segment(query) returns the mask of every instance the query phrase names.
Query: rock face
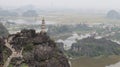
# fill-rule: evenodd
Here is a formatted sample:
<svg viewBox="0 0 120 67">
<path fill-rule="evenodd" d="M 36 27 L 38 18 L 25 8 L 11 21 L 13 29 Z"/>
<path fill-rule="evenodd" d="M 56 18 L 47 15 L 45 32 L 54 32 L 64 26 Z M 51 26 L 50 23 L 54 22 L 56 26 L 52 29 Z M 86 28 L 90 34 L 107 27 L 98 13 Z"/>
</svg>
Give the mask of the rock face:
<svg viewBox="0 0 120 67">
<path fill-rule="evenodd" d="M 91 37 L 86 38 L 81 40 L 78 40 L 77 43 L 74 43 L 71 48 L 70 51 L 72 55 L 79 56 L 84 56 L 93 57 L 103 55 L 108 55 L 106 56 L 111 55 L 120 55 L 120 45 L 116 43 L 111 41 L 112 40 L 108 40 L 104 38 L 105 39 L 95 39 Z"/>
<path fill-rule="evenodd" d="M 120 15 L 117 11 L 113 10 L 112 10 L 108 12 L 106 17 L 110 19 L 120 19 Z"/>
<path fill-rule="evenodd" d="M 48 33 L 41 33 L 43 32 L 38 33 L 34 32 L 36 31 L 31 29 L 29 30 L 22 30 L 22 31 L 15 34 L 9 35 L 8 39 L 9 37 L 13 37 L 11 41 L 9 42 L 11 45 L 15 50 L 16 51 L 19 53 L 22 49 L 23 47 L 23 60 L 25 60 L 21 63 L 24 63 L 28 65 L 30 67 L 70 67 L 68 61 L 68 60 L 65 56 L 62 51 L 57 48 L 56 43 L 52 40 L 50 38 L 47 34 Z M 17 58 L 18 59 L 13 58 L 15 59 L 10 62 L 14 65 L 15 65 L 17 60 L 19 59 Z"/>
<path fill-rule="evenodd" d="M 57 42 L 56 44 L 58 48 L 62 51 L 64 51 L 64 43 L 60 42 Z"/>
</svg>

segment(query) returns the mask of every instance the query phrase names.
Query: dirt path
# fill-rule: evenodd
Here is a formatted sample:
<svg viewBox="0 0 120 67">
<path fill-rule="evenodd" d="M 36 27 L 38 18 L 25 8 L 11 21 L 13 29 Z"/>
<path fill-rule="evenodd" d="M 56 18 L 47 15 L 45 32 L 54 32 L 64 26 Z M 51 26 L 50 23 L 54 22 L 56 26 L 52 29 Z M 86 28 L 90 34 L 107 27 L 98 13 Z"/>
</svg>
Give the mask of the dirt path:
<svg viewBox="0 0 120 67">
<path fill-rule="evenodd" d="M 15 51 L 14 47 L 13 49 L 9 42 L 11 41 L 13 37 L 11 37 L 7 40 L 6 38 L 5 41 L 5 46 L 11 50 L 12 52 L 12 53 L 7 59 L 3 67 L 8 67 L 12 59 L 12 58 L 17 57 L 23 57 L 22 53 L 23 49 L 22 47 L 22 50 L 19 52 Z"/>
</svg>

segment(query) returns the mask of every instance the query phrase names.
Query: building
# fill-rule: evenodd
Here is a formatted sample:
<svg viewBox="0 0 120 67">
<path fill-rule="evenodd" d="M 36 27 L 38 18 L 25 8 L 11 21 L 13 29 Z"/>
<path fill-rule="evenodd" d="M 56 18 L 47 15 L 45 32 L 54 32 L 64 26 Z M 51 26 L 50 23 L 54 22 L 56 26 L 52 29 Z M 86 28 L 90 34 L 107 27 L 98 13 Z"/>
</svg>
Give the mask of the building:
<svg viewBox="0 0 120 67">
<path fill-rule="evenodd" d="M 46 32 L 46 26 L 44 18 L 42 20 L 41 28 L 41 32 L 44 32 L 42 33 Z"/>
</svg>

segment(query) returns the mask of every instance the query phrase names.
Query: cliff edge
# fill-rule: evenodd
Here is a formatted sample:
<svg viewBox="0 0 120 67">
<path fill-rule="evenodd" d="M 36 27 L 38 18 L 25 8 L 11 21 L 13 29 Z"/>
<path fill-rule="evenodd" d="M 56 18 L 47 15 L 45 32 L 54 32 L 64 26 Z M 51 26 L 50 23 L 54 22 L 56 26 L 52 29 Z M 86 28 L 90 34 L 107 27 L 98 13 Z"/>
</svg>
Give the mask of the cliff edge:
<svg viewBox="0 0 120 67">
<path fill-rule="evenodd" d="M 7 57 L 6 62 L 4 62 L 4 66 L 2 67 L 6 67 L 10 65 L 11 65 L 15 67 L 22 67 L 21 65 L 25 64 L 29 67 L 70 67 L 68 61 L 68 60 L 65 56 L 62 51 L 60 51 L 56 45 L 56 43 L 52 40 L 50 38 L 47 34 L 48 33 L 43 32 L 45 33 L 39 32 L 41 33 L 36 33 L 35 30 L 31 29 L 27 30 L 26 29 L 22 30 L 22 31 L 15 34 L 12 34 L 7 37 L 4 41 L 5 41 L 5 45 L 9 50 L 10 48 L 11 52 L 10 56 Z M 3 59 L 5 59 L 4 57 Z"/>
</svg>

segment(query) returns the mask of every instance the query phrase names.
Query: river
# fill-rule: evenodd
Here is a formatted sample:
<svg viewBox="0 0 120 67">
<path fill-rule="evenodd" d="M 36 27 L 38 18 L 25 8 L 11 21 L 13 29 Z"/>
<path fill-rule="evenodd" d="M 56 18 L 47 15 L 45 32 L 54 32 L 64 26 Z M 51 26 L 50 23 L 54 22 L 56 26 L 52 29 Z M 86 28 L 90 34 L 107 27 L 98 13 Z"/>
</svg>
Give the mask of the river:
<svg viewBox="0 0 120 67">
<path fill-rule="evenodd" d="M 118 63 L 107 66 L 105 67 L 120 67 L 120 62 L 118 62 Z"/>
<path fill-rule="evenodd" d="M 63 42 L 64 44 L 64 49 L 66 50 L 70 49 L 73 43 L 76 43 L 76 39 L 80 40 L 81 39 L 86 38 L 92 36 L 88 33 L 89 34 L 79 35 L 78 34 L 74 32 L 72 35 L 72 36 L 69 37 L 64 40 L 60 39 L 55 42 Z"/>
</svg>

